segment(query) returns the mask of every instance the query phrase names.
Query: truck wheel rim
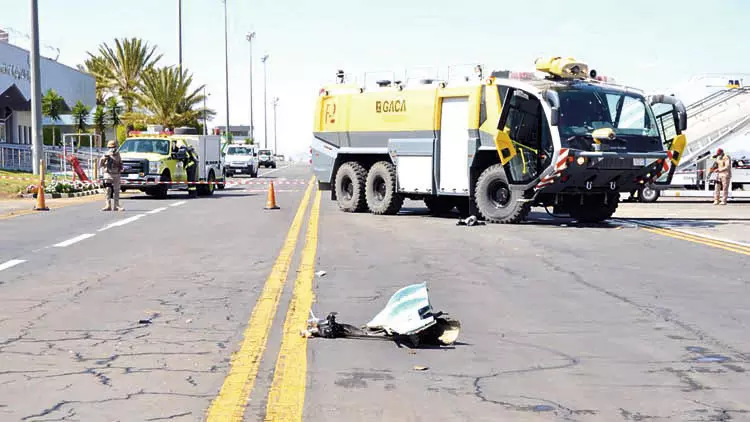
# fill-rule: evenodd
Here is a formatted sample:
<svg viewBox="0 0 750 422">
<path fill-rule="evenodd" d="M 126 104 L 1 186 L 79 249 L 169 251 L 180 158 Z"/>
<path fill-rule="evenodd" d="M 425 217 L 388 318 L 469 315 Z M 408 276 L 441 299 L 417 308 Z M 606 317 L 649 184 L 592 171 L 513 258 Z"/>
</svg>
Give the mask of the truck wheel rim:
<svg viewBox="0 0 750 422">
<path fill-rule="evenodd" d="M 386 193 L 386 185 L 385 180 L 381 177 L 377 177 L 374 182 L 374 190 L 375 196 L 378 201 L 382 201 L 385 199 Z"/>
<path fill-rule="evenodd" d="M 342 192 L 345 200 L 350 200 L 353 196 L 353 184 L 351 180 L 347 177 L 342 180 Z"/>
<path fill-rule="evenodd" d="M 501 181 L 494 181 L 489 185 L 488 191 L 492 205 L 496 208 L 503 208 L 507 206 L 510 201 L 511 195 L 507 185 Z"/>
</svg>

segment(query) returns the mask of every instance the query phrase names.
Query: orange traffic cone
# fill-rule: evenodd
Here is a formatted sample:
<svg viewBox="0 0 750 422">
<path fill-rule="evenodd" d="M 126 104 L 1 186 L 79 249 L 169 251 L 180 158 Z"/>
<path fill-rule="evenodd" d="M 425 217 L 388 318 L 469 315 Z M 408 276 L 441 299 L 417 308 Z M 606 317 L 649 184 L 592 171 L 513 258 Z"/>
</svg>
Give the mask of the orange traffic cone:
<svg viewBox="0 0 750 422">
<path fill-rule="evenodd" d="M 267 201 L 266 205 L 264 209 L 269 210 L 281 209 L 278 207 L 276 203 L 275 192 L 273 182 L 274 181 L 270 181 L 267 197 Z"/>
<path fill-rule="evenodd" d="M 49 209 L 45 203 L 45 197 L 44 192 L 45 188 L 44 183 L 45 175 L 44 160 L 40 160 L 40 180 L 39 185 L 37 189 L 37 204 L 34 208 L 34 210 L 39 211 L 49 211 Z"/>
</svg>

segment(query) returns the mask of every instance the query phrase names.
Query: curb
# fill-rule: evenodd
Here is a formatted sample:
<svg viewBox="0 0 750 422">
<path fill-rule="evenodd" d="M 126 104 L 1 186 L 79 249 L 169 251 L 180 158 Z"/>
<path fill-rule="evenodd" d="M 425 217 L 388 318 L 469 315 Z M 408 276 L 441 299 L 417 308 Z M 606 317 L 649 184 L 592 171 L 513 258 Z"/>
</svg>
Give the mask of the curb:
<svg viewBox="0 0 750 422">
<path fill-rule="evenodd" d="M 95 195 L 104 193 L 104 189 L 97 189 L 95 190 L 72 193 L 45 193 L 45 197 L 52 198 L 52 199 L 67 198 L 81 197 Z M 35 194 L 26 194 L 22 197 L 34 199 L 38 196 Z"/>
</svg>

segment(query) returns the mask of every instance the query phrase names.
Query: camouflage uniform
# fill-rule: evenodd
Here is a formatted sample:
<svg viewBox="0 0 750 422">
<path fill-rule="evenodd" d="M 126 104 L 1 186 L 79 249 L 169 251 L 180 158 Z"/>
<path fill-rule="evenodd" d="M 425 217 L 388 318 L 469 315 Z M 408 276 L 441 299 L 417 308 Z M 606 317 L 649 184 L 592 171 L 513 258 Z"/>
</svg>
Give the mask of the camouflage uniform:
<svg viewBox="0 0 750 422">
<path fill-rule="evenodd" d="M 122 160 L 119 152 L 116 148 L 116 144 L 113 140 L 108 143 L 109 150 L 105 155 L 101 157 L 98 163 L 106 189 L 106 197 L 105 206 L 101 211 L 112 211 L 110 210 L 120 211 L 124 209 L 119 206 L 119 198 L 121 182 Z"/>
<path fill-rule="evenodd" d="M 726 205 L 727 203 L 729 191 L 731 187 L 731 158 L 722 152 L 716 161 L 717 166 L 716 170 L 717 176 L 717 180 L 715 185 L 714 200 L 715 205 L 721 204 Z M 719 196 L 722 191 L 723 193 L 723 199 Z"/>
</svg>

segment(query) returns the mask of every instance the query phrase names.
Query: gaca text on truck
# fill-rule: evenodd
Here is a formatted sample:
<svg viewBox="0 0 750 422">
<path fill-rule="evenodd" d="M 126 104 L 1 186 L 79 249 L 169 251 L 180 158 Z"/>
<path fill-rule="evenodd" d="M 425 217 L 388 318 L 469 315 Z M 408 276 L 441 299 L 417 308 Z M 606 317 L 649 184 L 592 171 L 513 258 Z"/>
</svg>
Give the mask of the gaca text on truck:
<svg viewBox="0 0 750 422">
<path fill-rule="evenodd" d="M 150 127 L 148 131 L 140 132 L 130 132 L 128 137 L 119 148 L 123 164 L 121 190 L 139 190 L 157 198 L 166 198 L 169 190 L 185 190 L 188 186 L 188 177 L 185 165 L 185 149 L 192 146 L 198 158 L 197 194 L 203 196 L 212 195 L 216 188 L 224 189 L 225 179 L 221 161 L 221 136 L 200 135 L 192 128 L 176 128 L 173 134 L 165 132 L 159 127 Z"/>
<path fill-rule="evenodd" d="M 339 81 L 321 89 L 316 109 L 312 147 L 312 166 L 321 189 L 329 189 L 342 211 L 397 214 L 405 199 L 423 200 L 432 213 L 445 213 L 456 207 L 464 214 L 472 213 L 492 223 L 517 223 L 525 220 L 532 206 L 552 207 L 556 214 L 567 214 L 581 222 L 600 222 L 614 215 L 621 192 L 628 192 L 673 171 L 685 146 L 686 112 L 682 102 L 671 96 L 646 96 L 642 91 L 610 83 L 573 58 L 556 57 L 536 62 L 536 72 L 495 71 L 489 78 L 451 82 L 427 79 L 411 85 L 395 81 L 380 81 L 377 88 L 368 89 L 346 82 L 339 71 Z M 673 136 L 666 138 L 663 120 L 657 121 L 651 106 L 662 103 L 672 109 Z"/>
</svg>

